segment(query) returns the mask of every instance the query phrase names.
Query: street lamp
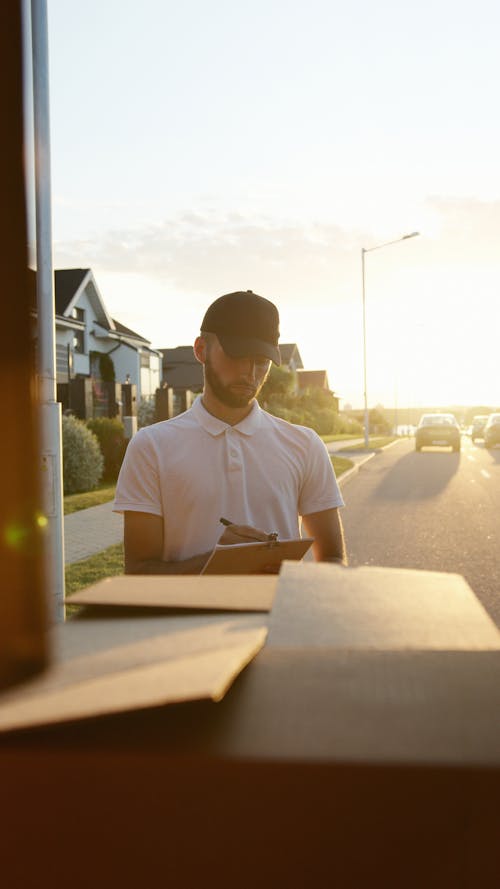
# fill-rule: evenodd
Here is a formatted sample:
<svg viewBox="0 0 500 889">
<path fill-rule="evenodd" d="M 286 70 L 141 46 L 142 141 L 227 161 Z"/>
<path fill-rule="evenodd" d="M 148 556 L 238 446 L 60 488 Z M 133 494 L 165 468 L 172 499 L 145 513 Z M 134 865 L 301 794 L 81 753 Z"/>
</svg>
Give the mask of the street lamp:
<svg viewBox="0 0 500 889">
<path fill-rule="evenodd" d="M 367 391 L 367 371 L 366 348 L 366 320 L 365 297 L 365 254 L 419 235 L 419 232 L 412 232 L 394 240 L 368 248 L 361 248 L 362 278 L 362 293 L 363 315 L 363 357 L 364 379 L 364 439 L 365 449 L 368 449 L 369 439 L 369 421 Z"/>
</svg>

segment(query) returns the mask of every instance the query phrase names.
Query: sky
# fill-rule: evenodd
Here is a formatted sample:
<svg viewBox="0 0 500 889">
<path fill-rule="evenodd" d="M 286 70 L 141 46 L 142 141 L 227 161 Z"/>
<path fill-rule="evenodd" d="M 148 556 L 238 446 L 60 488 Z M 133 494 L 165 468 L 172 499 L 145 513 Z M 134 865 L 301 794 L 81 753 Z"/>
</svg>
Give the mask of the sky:
<svg viewBox="0 0 500 889">
<path fill-rule="evenodd" d="M 48 0 L 49 33 L 53 251 L 55 268 L 91 267 L 109 313 L 160 348 L 192 344 L 207 306 L 222 293 L 248 288 L 276 302 L 281 314 L 281 342 L 296 342 L 306 369 L 327 369 L 330 386 L 345 404 L 363 405 L 362 247 L 371 251 L 365 255 L 367 396 L 370 406 L 478 404 L 500 407 L 498 360 L 500 332 L 500 121 L 498 109 L 500 7 L 496 0 L 422 0 L 419 4 L 390 0 L 301 0 L 252 0 L 251 5 L 227 0 L 88 0 L 84 3 Z M 400 237 L 416 230 L 420 236 L 398 242 Z"/>
</svg>

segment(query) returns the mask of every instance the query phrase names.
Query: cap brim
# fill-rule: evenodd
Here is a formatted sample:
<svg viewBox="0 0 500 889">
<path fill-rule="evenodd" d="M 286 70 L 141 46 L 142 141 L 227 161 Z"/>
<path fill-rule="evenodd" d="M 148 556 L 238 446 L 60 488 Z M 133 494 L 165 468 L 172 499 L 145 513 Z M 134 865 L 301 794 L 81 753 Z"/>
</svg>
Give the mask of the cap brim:
<svg viewBox="0 0 500 889">
<path fill-rule="evenodd" d="M 224 351 L 230 356 L 236 358 L 263 356 L 274 362 L 279 367 L 281 363 L 281 357 L 279 347 L 259 339 L 248 338 L 217 334 L 220 343 Z"/>
</svg>

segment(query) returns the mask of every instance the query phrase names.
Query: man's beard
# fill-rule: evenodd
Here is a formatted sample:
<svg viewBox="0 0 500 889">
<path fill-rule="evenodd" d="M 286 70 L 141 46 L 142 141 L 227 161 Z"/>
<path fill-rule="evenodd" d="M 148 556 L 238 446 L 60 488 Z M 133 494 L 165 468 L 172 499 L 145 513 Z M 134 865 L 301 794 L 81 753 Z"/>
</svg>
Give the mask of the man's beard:
<svg viewBox="0 0 500 889">
<path fill-rule="evenodd" d="M 227 407 L 234 408 L 240 408 L 247 407 L 260 391 L 263 384 L 262 382 L 258 387 L 254 386 L 251 392 L 236 392 L 232 390 L 230 386 L 224 385 L 211 363 L 209 354 L 207 354 L 204 366 L 205 379 L 216 398 Z"/>
</svg>

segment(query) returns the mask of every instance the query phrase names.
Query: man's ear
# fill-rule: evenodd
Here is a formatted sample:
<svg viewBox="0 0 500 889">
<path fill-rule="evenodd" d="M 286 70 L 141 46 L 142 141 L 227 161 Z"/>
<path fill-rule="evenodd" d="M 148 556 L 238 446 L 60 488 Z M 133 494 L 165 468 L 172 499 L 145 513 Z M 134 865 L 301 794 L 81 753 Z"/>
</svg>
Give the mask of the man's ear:
<svg viewBox="0 0 500 889">
<path fill-rule="evenodd" d="M 200 364 L 205 364 L 206 359 L 207 343 L 205 337 L 201 336 L 198 336 L 194 343 L 193 349 L 195 357 Z"/>
</svg>

